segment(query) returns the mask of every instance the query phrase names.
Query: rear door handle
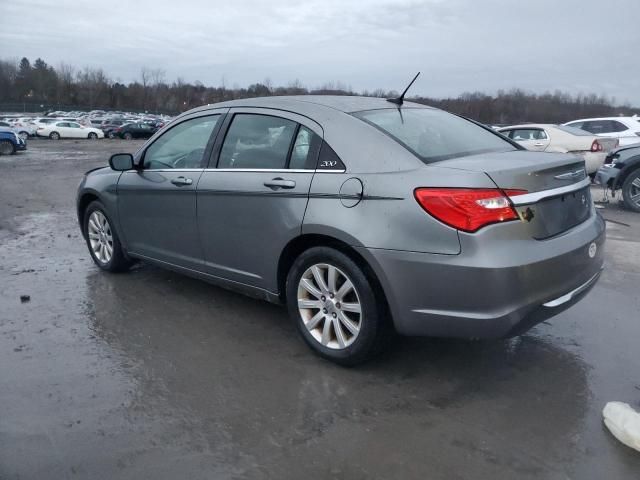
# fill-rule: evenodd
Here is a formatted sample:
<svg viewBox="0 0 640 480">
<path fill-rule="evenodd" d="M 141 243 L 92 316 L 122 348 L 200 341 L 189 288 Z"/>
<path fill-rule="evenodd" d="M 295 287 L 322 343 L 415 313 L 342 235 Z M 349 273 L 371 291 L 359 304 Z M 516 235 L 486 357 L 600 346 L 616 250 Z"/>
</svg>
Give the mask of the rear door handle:
<svg viewBox="0 0 640 480">
<path fill-rule="evenodd" d="M 280 177 L 277 177 L 269 181 L 264 182 L 264 186 L 268 187 L 274 190 L 281 188 L 286 189 L 292 189 L 296 187 L 296 182 L 292 180 L 287 180 Z"/>
<path fill-rule="evenodd" d="M 171 183 L 177 186 L 186 186 L 191 185 L 194 181 L 190 178 L 188 178 L 181 176 L 171 180 Z"/>
<path fill-rule="evenodd" d="M 546 145 L 543 143 L 537 142 L 539 143 L 535 143 L 534 146 L 540 147 Z"/>
</svg>

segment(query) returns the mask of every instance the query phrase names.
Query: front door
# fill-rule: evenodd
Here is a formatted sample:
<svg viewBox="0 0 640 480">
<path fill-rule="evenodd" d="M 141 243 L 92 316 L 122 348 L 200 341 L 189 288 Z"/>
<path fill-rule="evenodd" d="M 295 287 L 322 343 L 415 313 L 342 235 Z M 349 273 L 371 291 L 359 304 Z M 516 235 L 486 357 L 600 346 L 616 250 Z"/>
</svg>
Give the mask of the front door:
<svg viewBox="0 0 640 480">
<path fill-rule="evenodd" d="M 308 119 L 296 115 L 262 109 L 232 109 L 228 117 L 226 135 L 217 142 L 212 164 L 203 174 L 198 186 L 198 220 L 205 257 L 207 273 L 274 292 L 278 291 L 277 280 L 277 267 L 279 256 L 288 242 L 300 234 L 310 187 L 322 138 L 322 128 Z"/>
<path fill-rule="evenodd" d="M 203 259 L 196 219 L 196 187 L 203 171 L 203 163 L 210 154 L 220 114 L 209 114 L 188 118 L 175 125 L 145 148 L 139 159 L 140 169 L 122 173 L 118 185 L 118 208 L 122 231 L 129 251 L 133 254 L 192 269 L 200 269 Z"/>
</svg>

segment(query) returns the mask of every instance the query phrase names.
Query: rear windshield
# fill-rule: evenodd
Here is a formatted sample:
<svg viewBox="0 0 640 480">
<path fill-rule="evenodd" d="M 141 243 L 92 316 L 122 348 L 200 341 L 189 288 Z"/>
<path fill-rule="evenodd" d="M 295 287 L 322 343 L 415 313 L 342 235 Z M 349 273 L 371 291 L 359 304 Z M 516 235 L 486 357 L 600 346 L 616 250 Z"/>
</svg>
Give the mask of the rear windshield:
<svg viewBox="0 0 640 480">
<path fill-rule="evenodd" d="M 518 149 L 500 135 L 487 130 L 467 120 L 440 110 L 416 108 L 386 109 L 364 111 L 353 113 L 356 117 L 372 125 L 391 137 L 425 162 L 430 163 L 448 159 L 484 153 L 511 151 Z"/>
<path fill-rule="evenodd" d="M 554 127 L 567 133 L 568 133 L 579 136 L 593 136 L 593 134 L 584 130 L 574 127 L 567 126 L 563 125 L 557 125 Z"/>
</svg>

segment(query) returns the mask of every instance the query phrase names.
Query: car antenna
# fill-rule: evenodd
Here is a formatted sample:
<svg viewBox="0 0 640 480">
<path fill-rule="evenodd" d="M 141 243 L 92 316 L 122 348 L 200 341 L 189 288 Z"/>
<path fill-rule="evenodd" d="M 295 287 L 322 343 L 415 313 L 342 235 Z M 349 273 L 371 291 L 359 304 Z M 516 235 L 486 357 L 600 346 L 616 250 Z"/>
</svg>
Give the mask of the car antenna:
<svg viewBox="0 0 640 480">
<path fill-rule="evenodd" d="M 387 101 L 398 105 L 402 105 L 404 100 L 404 96 L 415 81 L 417 79 L 421 72 L 418 72 L 413 79 L 398 98 L 388 98 Z"/>
</svg>

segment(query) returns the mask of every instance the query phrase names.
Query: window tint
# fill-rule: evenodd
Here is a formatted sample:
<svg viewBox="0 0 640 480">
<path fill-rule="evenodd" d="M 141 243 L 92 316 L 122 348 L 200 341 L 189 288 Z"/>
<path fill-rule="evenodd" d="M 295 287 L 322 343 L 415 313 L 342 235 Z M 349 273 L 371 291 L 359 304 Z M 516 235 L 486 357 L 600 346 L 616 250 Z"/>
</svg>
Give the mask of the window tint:
<svg viewBox="0 0 640 480">
<path fill-rule="evenodd" d="M 79 124 L 75 123 L 69 123 L 66 125 L 72 128 L 81 128 L 81 126 Z"/>
<path fill-rule="evenodd" d="M 221 115 L 200 117 L 185 121 L 168 130 L 149 146 L 144 155 L 143 168 L 148 169 L 189 168 L 201 168 L 205 149 L 212 133 Z"/>
<path fill-rule="evenodd" d="M 516 141 L 535 140 L 543 140 L 548 138 L 546 134 L 543 130 L 537 129 L 518 129 L 513 131 L 511 138 Z"/>
<path fill-rule="evenodd" d="M 573 125 L 569 126 L 559 125 L 556 128 L 567 133 L 578 136 L 590 136 L 590 133 L 586 131 L 573 126 Z"/>
<path fill-rule="evenodd" d="M 320 137 L 304 126 L 300 126 L 293 147 L 289 164 L 289 168 L 294 169 L 315 169 L 316 162 L 321 143 Z"/>
<path fill-rule="evenodd" d="M 612 129 L 611 131 L 616 132 L 622 132 L 628 130 L 628 127 L 622 123 L 617 121 L 611 121 L 611 125 Z"/>
<path fill-rule="evenodd" d="M 67 127 L 70 125 L 66 122 L 61 122 L 56 124 L 57 127 Z"/>
<path fill-rule="evenodd" d="M 285 169 L 289 151 L 297 125 L 295 122 L 283 118 L 265 115 L 245 114 L 236 114 L 233 119 L 225 138 L 220 154 L 218 168 L 267 169 Z M 301 142 L 301 151 L 305 150 Z"/>
<path fill-rule="evenodd" d="M 613 123 L 619 123 L 608 120 L 598 120 L 596 121 L 588 121 L 584 122 L 582 129 L 595 134 L 610 133 L 616 131 Z"/>
<path fill-rule="evenodd" d="M 513 131 L 514 130 L 506 130 L 502 131 L 502 130 L 498 132 L 505 136 L 509 138 L 511 138 Z"/>
<path fill-rule="evenodd" d="M 584 131 L 583 125 L 584 127 L 584 122 L 572 122 L 567 125 L 568 127 L 572 127 L 578 129 L 583 129 Z"/>
<path fill-rule="evenodd" d="M 487 130 L 466 119 L 438 110 L 425 108 L 393 108 L 358 112 L 354 115 L 390 136 L 425 162 L 429 163 L 452 158 L 483 153 L 515 150 L 516 148 L 500 135 Z"/>
</svg>

